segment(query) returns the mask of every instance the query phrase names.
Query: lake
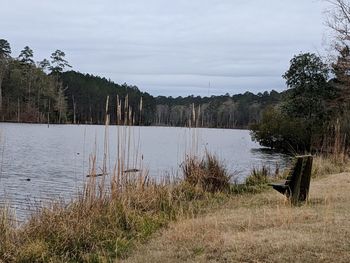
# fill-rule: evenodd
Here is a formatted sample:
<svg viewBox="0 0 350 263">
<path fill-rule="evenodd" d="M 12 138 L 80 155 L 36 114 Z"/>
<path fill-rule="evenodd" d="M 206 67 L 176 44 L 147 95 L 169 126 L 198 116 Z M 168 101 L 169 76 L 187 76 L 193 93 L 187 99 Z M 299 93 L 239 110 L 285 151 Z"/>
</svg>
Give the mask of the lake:
<svg viewBox="0 0 350 263">
<path fill-rule="evenodd" d="M 217 155 L 226 165 L 229 170 L 239 181 L 248 175 L 252 168 L 267 165 L 274 169 L 278 165 L 283 168 L 289 160 L 288 156 L 264 150 L 257 143 L 253 142 L 248 130 L 209 129 L 201 128 L 197 129 L 166 127 L 125 127 L 109 126 L 106 137 L 108 149 L 104 150 L 105 126 L 75 125 L 49 125 L 0 123 L 0 156 L 1 160 L 0 181 L 0 204 L 7 203 L 16 210 L 18 219 L 24 219 L 32 209 L 50 200 L 59 198 L 65 200 L 69 200 L 76 195 L 86 179 L 86 175 L 89 174 L 89 154 L 96 154 L 98 171 L 102 170 L 104 152 L 108 153 L 106 160 L 107 169 L 111 170 L 115 164 L 118 143 L 125 143 L 124 148 L 129 149 L 129 164 L 128 169 L 141 169 L 148 170 L 150 176 L 157 178 L 180 175 L 181 170 L 180 166 L 187 154 L 199 154 L 208 151 Z"/>
</svg>

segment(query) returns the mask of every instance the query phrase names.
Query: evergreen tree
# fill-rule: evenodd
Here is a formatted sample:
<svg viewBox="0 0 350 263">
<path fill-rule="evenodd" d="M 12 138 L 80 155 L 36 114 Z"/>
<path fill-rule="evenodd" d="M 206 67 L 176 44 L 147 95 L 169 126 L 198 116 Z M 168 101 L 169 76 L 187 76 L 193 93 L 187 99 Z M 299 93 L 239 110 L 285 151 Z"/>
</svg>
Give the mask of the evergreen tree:
<svg viewBox="0 0 350 263">
<path fill-rule="evenodd" d="M 0 59 L 9 58 L 11 53 L 11 50 L 10 45 L 8 41 L 4 39 L 0 39 Z"/>
<path fill-rule="evenodd" d="M 42 69 L 44 72 L 49 69 L 50 65 L 50 62 L 46 59 L 41 60 L 43 61 L 38 62 L 38 67 Z"/>
<path fill-rule="evenodd" d="M 10 58 L 11 50 L 10 45 L 8 41 L 4 39 L 0 39 L 0 111 L 2 121 L 3 119 L 3 98 L 2 83 L 6 72 L 8 67 L 8 63 Z"/>
<path fill-rule="evenodd" d="M 51 57 L 51 66 L 48 68 L 51 70 L 51 74 L 58 74 L 63 72 L 66 67 L 71 67 L 68 62 L 68 61 L 65 60 L 65 54 L 64 52 L 60 50 L 56 50 L 55 52 L 51 54 L 50 59 Z"/>
<path fill-rule="evenodd" d="M 22 51 L 21 51 L 19 56 L 18 59 L 21 63 L 28 65 L 34 65 L 33 54 L 33 50 L 27 46 L 26 45 Z"/>
</svg>

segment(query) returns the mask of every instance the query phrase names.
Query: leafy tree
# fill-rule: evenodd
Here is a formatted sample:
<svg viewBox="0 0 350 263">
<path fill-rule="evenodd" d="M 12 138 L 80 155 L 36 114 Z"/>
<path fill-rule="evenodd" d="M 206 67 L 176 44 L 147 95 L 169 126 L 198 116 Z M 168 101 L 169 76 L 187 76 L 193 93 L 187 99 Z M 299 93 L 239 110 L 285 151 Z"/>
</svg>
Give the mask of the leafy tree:
<svg viewBox="0 0 350 263">
<path fill-rule="evenodd" d="M 328 83 L 328 77 L 329 71 L 327 65 L 322 62 L 321 58 L 314 54 L 306 53 L 295 56 L 290 62 L 290 69 L 282 76 L 286 79 L 286 83 L 289 89 L 289 92 L 282 109 L 290 116 L 303 118 L 307 121 L 313 122 L 323 120 L 327 117 L 327 107 L 326 102 L 334 96 L 334 91 Z"/>
<path fill-rule="evenodd" d="M 290 152 L 294 153 L 307 151 L 311 147 L 310 143 L 310 139 L 307 130 L 307 125 L 302 119 L 298 118 L 293 118 L 283 113 L 279 107 L 273 107 L 269 106 L 263 113 L 261 123 L 251 125 L 251 133 L 253 140 L 258 141 L 261 145 L 286 152 Z"/>
<path fill-rule="evenodd" d="M 332 112 L 329 107 L 330 103 L 335 97 L 335 90 L 328 82 L 328 75 L 329 71 L 326 64 L 322 62 L 321 58 L 314 54 L 306 53 L 295 56 L 290 62 L 290 68 L 283 76 L 289 89 L 286 95 L 282 100 L 280 109 L 265 113 L 261 123 L 257 125 L 253 126 L 253 137 L 263 145 L 268 147 L 277 148 L 285 150 L 289 148 L 299 152 L 308 151 L 312 151 L 320 147 L 332 117 Z"/>
</svg>

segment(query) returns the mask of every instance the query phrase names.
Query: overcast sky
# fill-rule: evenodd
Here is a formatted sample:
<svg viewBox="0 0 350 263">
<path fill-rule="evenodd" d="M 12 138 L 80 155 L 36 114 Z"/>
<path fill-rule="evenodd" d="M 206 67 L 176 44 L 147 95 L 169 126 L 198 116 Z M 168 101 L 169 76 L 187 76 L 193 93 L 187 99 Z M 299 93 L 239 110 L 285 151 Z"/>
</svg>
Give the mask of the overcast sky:
<svg viewBox="0 0 350 263">
<path fill-rule="evenodd" d="M 320 0 L 163 0 L 33 0 L 2 0 L 0 20 L 0 38 L 6 39 L 10 42 L 14 56 L 18 56 L 21 49 L 27 45 L 33 49 L 36 61 L 48 58 L 54 50 L 61 49 L 66 53 L 66 57 L 75 70 L 105 77 L 119 83 L 126 83 L 136 85 L 143 91 L 147 91 L 153 95 L 216 95 L 228 93 L 233 94 L 249 91 L 256 92 L 275 89 L 280 90 L 286 89 L 281 75 L 288 69 L 289 61 L 293 55 L 303 52 L 323 53 L 325 49 L 324 2 Z"/>
</svg>

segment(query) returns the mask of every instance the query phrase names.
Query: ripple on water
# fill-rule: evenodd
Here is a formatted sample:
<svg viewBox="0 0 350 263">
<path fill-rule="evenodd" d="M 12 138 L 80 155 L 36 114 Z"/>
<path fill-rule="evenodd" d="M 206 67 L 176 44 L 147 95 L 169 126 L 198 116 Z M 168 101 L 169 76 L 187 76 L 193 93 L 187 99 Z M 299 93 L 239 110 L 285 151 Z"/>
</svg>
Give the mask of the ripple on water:
<svg viewBox="0 0 350 263">
<path fill-rule="evenodd" d="M 68 125 L 51 125 L 48 129 L 47 125 L 0 123 L 0 129 L 3 136 L 1 146 L 2 158 L 0 180 L 0 205 L 10 203 L 15 210 L 19 220 L 24 220 L 39 207 L 53 200 L 71 200 L 83 186 L 88 170 L 88 155 L 94 152 L 96 142 L 97 167 L 102 167 L 104 126 Z M 143 159 L 142 167 L 148 169 L 150 175 L 159 178 L 165 175 L 176 176 L 179 170 L 179 166 L 184 158 L 185 154 L 191 147 L 191 140 L 194 129 L 182 128 L 152 127 L 131 127 L 129 133 L 131 137 L 131 151 L 138 152 Z M 251 141 L 248 130 L 196 129 L 196 135 L 199 152 L 209 151 L 216 154 L 227 166 L 232 173 L 238 171 L 241 179 L 247 175 L 252 168 L 264 164 L 273 167 L 277 164 L 283 167 L 288 161 L 288 156 L 262 150 L 259 145 Z M 109 151 L 110 155 L 107 162 L 109 167 L 113 167 L 117 150 L 117 127 L 109 126 Z M 132 156 L 129 168 L 141 168 L 134 164 Z"/>
</svg>

